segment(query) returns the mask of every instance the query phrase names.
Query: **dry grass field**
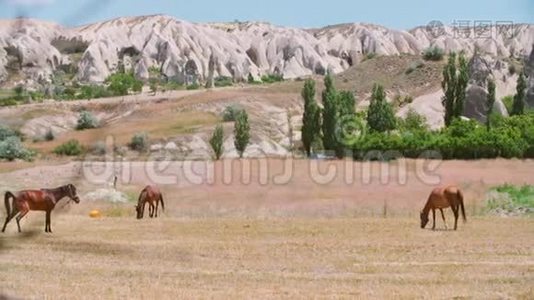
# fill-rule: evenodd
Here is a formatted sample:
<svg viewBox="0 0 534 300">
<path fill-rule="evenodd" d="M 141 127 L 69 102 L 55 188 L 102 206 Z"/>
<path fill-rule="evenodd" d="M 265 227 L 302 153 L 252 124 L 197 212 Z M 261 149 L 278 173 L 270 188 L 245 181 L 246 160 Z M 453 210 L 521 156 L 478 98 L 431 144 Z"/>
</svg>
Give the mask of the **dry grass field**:
<svg viewBox="0 0 534 300">
<path fill-rule="evenodd" d="M 23 234 L 16 233 L 16 222 L 10 224 L 6 233 L 0 235 L 0 292 L 11 297 L 72 299 L 119 298 L 169 299 L 184 298 L 376 298 L 405 299 L 429 298 L 444 299 L 533 299 L 534 292 L 534 218 L 500 218 L 480 213 L 485 192 L 492 186 L 505 182 L 516 184 L 532 183 L 533 161 L 495 160 L 467 162 L 463 161 L 443 162 L 435 172 L 440 177 L 439 184 L 455 183 L 465 189 L 468 223 L 460 223 L 458 232 L 446 231 L 439 217 L 437 231 L 419 229 L 418 213 L 432 187 L 418 179 L 416 170 L 421 162 L 407 161 L 407 184 L 400 184 L 395 181 L 398 176 L 396 171 L 385 174 L 390 182 L 382 185 L 379 162 L 369 165 L 372 181 L 366 184 L 362 171 L 367 165 L 357 162 L 348 164 L 354 171 L 354 182 L 348 185 L 341 170 L 330 182 L 319 184 L 309 176 L 312 167 L 304 160 L 294 160 L 291 179 L 279 186 L 272 181 L 284 168 L 283 160 L 268 160 L 269 184 L 259 184 L 258 165 L 252 162 L 250 172 L 235 167 L 230 182 L 222 182 L 222 164 L 215 165 L 214 183 L 162 185 L 167 209 L 159 219 L 135 220 L 133 202 L 122 204 L 84 201 L 83 195 L 100 187 L 75 177 L 79 172 L 73 164 L 18 169 L 11 166 L 4 168 L 0 182 L 3 190 L 35 185 L 54 186 L 73 179 L 79 188 L 83 203 L 77 205 L 60 203 L 52 218 L 53 234 L 44 234 L 44 215 L 35 211 L 22 221 Z M 150 179 L 135 165 L 132 179 L 119 183 L 119 190 L 134 196 Z M 322 161 L 316 167 L 323 172 L 331 165 L 343 170 L 347 162 Z M 89 219 L 88 211 L 98 209 L 104 214 L 102 219 Z M 166 172 L 172 175 L 185 166 L 175 163 Z M 243 183 L 242 174 L 251 175 L 251 184 Z M 452 225 L 452 213 L 447 211 L 448 225 Z"/>
<path fill-rule="evenodd" d="M 140 222 L 130 218 L 109 218 L 94 220 L 85 217 L 63 215 L 54 220 L 54 235 L 40 234 L 41 226 L 26 227 L 27 235 L 9 233 L 2 237 L 2 250 L 0 274 L 1 289 L 8 295 L 30 298 L 78 299 L 113 298 L 177 299 L 208 298 L 372 298 L 411 299 L 415 298 L 494 299 L 513 298 L 532 299 L 534 295 L 534 219 L 472 219 L 457 232 L 420 230 L 415 219 L 397 218 L 323 218 L 261 219 L 207 218 L 203 219 L 165 218 Z"/>
</svg>

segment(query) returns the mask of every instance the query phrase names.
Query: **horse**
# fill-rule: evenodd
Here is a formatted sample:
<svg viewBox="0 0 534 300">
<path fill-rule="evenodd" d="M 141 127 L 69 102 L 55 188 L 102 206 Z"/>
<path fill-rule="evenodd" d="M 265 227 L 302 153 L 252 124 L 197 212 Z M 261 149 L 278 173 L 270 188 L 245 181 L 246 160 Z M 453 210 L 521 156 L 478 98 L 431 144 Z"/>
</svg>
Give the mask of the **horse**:
<svg viewBox="0 0 534 300">
<path fill-rule="evenodd" d="M 163 197 L 159 189 L 155 186 L 146 186 L 141 192 L 138 200 L 138 204 L 135 206 L 137 214 L 137 219 L 142 219 L 144 215 L 145 206 L 148 201 L 149 207 L 149 214 L 150 218 L 157 218 L 158 208 L 160 202 L 161 202 L 163 212 L 165 209 Z"/>
<path fill-rule="evenodd" d="M 20 191 L 14 194 L 9 191 L 5 192 L 5 204 L 7 215 L 2 231 L 4 233 L 8 223 L 16 216 L 16 219 L 19 233 L 21 232 L 20 221 L 30 210 L 39 211 L 45 211 L 46 213 L 45 232 L 52 233 L 51 224 L 51 212 L 59 201 L 66 197 L 67 197 L 79 204 L 80 199 L 77 195 L 76 188 L 72 183 L 64 186 L 53 189 L 29 190 Z M 12 199 L 11 203 L 8 201 Z"/>
<path fill-rule="evenodd" d="M 420 212 L 421 228 L 425 228 L 429 221 L 429 213 L 432 209 L 433 217 L 433 225 L 432 230 L 435 230 L 436 224 L 436 209 L 440 210 L 446 229 L 448 229 L 443 210 L 450 207 L 454 213 L 455 221 L 454 230 L 457 230 L 457 226 L 460 208 L 464 222 L 466 222 L 466 219 L 463 194 L 460 189 L 454 186 L 450 186 L 446 187 L 435 188 L 430 195 L 424 209 Z"/>
</svg>

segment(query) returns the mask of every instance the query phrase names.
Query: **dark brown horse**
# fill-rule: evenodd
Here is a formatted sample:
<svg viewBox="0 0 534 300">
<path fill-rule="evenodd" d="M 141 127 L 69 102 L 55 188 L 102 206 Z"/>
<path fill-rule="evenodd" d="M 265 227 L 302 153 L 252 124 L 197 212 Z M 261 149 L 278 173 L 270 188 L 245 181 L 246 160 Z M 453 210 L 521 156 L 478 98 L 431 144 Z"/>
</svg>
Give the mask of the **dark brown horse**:
<svg viewBox="0 0 534 300">
<path fill-rule="evenodd" d="M 30 210 L 39 211 L 45 211 L 46 215 L 45 232 L 52 232 L 51 227 L 51 212 L 59 201 L 66 197 L 67 197 L 79 204 L 80 200 L 77 195 L 75 186 L 71 184 L 54 189 L 28 190 L 20 191 L 14 194 L 8 191 L 5 194 L 5 204 L 7 215 L 2 231 L 4 233 L 8 223 L 16 216 L 18 232 L 21 232 L 20 221 Z M 12 199 L 11 205 L 8 200 Z"/>
<path fill-rule="evenodd" d="M 460 208 L 465 223 L 466 219 L 463 195 L 459 188 L 454 186 L 444 187 L 434 189 L 430 195 L 428 200 L 423 210 L 420 215 L 421 223 L 421 228 L 425 228 L 429 221 L 429 213 L 432 209 L 433 217 L 433 225 L 432 230 L 435 230 L 436 224 L 436 209 L 440 210 L 446 229 L 447 225 L 443 209 L 451 208 L 455 217 L 455 221 L 454 230 L 457 230 L 457 226 Z"/>
<path fill-rule="evenodd" d="M 136 205 L 137 219 L 142 219 L 144 215 L 145 206 L 147 202 L 149 205 L 149 214 L 150 218 L 157 217 L 159 202 L 161 202 L 162 208 L 164 212 L 164 203 L 162 195 L 159 189 L 155 186 L 146 186 L 141 192 L 138 200 L 138 204 Z"/>
</svg>

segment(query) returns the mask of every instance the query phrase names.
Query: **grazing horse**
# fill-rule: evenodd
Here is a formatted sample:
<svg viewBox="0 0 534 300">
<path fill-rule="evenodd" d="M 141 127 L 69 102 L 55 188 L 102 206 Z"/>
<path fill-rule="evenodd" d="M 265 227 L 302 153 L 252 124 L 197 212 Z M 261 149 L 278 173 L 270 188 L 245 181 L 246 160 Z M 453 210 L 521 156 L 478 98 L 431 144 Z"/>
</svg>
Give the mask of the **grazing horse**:
<svg viewBox="0 0 534 300">
<path fill-rule="evenodd" d="M 46 215 L 45 232 L 51 233 L 51 212 L 59 201 L 66 197 L 67 197 L 79 204 L 80 200 L 77 195 L 75 186 L 71 184 L 67 185 L 54 189 L 28 190 L 20 191 L 14 194 L 8 191 L 5 194 L 5 204 L 7 215 L 2 231 L 4 233 L 8 223 L 16 216 L 18 232 L 21 232 L 20 221 L 30 210 L 39 211 L 45 211 Z M 12 199 L 11 205 L 8 200 Z"/>
<path fill-rule="evenodd" d="M 146 186 L 141 192 L 138 200 L 138 204 L 135 206 L 137 214 L 137 219 L 142 219 L 143 217 L 146 203 L 148 202 L 149 206 L 149 214 L 150 218 L 157 217 L 159 202 L 161 202 L 162 208 L 164 212 L 164 203 L 162 195 L 159 189 L 155 186 Z"/>
<path fill-rule="evenodd" d="M 421 223 L 421 228 L 425 228 L 429 221 L 429 213 L 432 209 L 433 217 L 433 225 L 432 230 L 435 230 L 436 225 L 436 221 L 435 210 L 438 209 L 440 210 L 446 229 L 447 225 L 445 218 L 443 210 L 449 207 L 451 208 L 453 212 L 455 217 L 455 221 L 454 230 L 457 230 L 457 226 L 459 215 L 460 208 L 461 210 L 462 216 L 465 223 L 466 219 L 463 195 L 459 188 L 452 186 L 448 187 L 444 188 L 443 187 L 434 189 L 430 195 L 428 200 L 423 210 L 420 215 Z"/>
</svg>

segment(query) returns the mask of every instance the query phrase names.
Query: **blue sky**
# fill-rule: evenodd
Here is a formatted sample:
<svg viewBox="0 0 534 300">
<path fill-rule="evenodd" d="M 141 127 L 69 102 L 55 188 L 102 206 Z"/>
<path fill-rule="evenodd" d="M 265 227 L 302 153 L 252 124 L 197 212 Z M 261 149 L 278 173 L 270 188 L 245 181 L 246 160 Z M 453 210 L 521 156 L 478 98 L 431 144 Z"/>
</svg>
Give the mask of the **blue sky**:
<svg viewBox="0 0 534 300">
<path fill-rule="evenodd" d="M 432 20 L 439 20 L 446 24 L 450 24 L 457 20 L 469 20 L 512 21 L 518 23 L 534 23 L 534 0 L 444 0 L 440 1 L 424 0 L 393 1 L 377 0 L 356 1 L 346 0 L 307 1 L 303 0 L 271 0 L 267 1 L 247 0 L 212 0 L 208 1 L 156 0 L 0 0 L 0 18 L 13 18 L 20 15 L 49 20 L 66 25 L 79 25 L 121 16 L 132 16 L 164 13 L 182 19 L 195 22 L 244 20 L 267 21 L 278 25 L 302 27 L 307 28 L 349 22 L 362 22 L 375 23 L 399 29 L 406 29 L 425 24 Z"/>
</svg>

